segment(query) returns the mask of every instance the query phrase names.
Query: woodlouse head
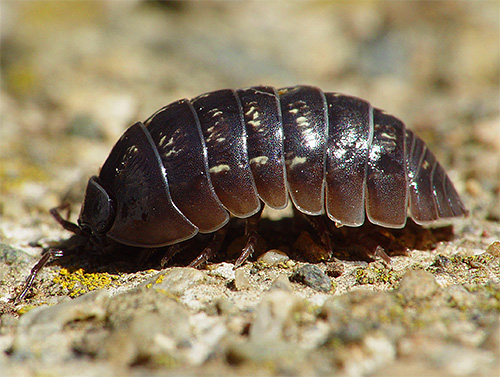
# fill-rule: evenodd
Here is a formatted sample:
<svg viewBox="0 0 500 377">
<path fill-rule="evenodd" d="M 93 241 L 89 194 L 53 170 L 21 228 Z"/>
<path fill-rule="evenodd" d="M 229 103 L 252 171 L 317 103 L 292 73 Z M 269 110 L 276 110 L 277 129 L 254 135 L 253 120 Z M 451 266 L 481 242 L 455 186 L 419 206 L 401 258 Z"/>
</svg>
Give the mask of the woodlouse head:
<svg viewBox="0 0 500 377">
<path fill-rule="evenodd" d="M 90 178 L 86 189 L 85 196 L 78 221 L 78 226 L 82 234 L 88 236 L 96 245 L 102 245 L 106 243 L 106 234 L 111 227 L 115 219 L 115 207 L 114 202 L 111 196 L 101 184 L 98 177 L 94 176 Z"/>
</svg>

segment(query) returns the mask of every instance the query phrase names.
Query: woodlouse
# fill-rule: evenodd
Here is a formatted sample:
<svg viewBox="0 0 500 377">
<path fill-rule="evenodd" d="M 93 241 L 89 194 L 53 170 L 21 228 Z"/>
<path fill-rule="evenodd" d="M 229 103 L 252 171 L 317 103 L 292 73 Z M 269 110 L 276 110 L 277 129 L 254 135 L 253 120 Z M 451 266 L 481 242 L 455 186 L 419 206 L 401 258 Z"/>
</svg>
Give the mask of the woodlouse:
<svg viewBox="0 0 500 377">
<path fill-rule="evenodd" d="M 336 225 L 359 226 L 365 222 L 365 213 L 371 223 L 390 228 L 403 228 L 409 214 L 417 224 L 426 224 L 466 214 L 466 210 L 445 171 L 422 141 L 398 119 L 358 98 L 335 93 L 326 93 L 313 86 L 299 86 L 277 90 L 267 85 L 237 90 L 220 90 L 201 95 L 191 100 L 183 99 L 165 106 L 143 123 L 138 122 L 128 128 L 113 148 L 98 175 L 90 178 L 77 225 L 62 219 L 56 209 L 52 212 L 66 229 L 88 236 L 96 244 L 103 244 L 109 238 L 123 244 L 150 248 L 175 244 L 193 237 L 197 232 L 222 234 L 231 214 L 241 218 L 258 219 L 263 203 L 275 209 L 285 208 L 289 195 L 296 209 L 307 215 L 326 214 Z M 249 240 L 236 264 L 241 264 L 251 253 L 255 239 L 255 226 L 247 228 Z M 22 297 L 37 273 L 50 257 L 48 252 L 32 271 Z M 196 265 L 209 258 L 217 247 L 211 245 L 191 265 Z"/>
</svg>

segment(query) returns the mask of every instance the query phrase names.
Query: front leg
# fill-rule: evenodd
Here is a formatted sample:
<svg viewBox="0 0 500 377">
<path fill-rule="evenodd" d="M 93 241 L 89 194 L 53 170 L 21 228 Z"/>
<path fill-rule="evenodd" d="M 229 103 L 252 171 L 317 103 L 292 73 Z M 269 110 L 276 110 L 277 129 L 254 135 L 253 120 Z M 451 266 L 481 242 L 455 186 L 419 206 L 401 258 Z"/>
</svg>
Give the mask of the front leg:
<svg viewBox="0 0 500 377">
<path fill-rule="evenodd" d="M 261 202 L 261 207 L 259 211 L 255 214 L 246 219 L 246 223 L 245 234 L 247 238 L 246 244 L 237 260 L 235 262 L 235 268 L 243 264 L 253 253 L 257 244 L 257 242 L 260 236 L 257 231 L 260 218 L 261 218 L 265 203 Z"/>
</svg>

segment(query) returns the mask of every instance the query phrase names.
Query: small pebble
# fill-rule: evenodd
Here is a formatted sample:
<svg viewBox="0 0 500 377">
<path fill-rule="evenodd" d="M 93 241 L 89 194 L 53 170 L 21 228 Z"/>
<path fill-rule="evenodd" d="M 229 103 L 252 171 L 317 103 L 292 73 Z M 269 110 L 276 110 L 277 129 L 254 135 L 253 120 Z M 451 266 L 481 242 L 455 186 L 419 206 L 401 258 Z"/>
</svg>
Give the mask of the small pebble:
<svg viewBox="0 0 500 377">
<path fill-rule="evenodd" d="M 344 271 L 344 265 L 340 262 L 329 262 L 331 263 L 327 263 L 326 271 L 325 271 L 327 275 L 331 277 L 336 278 L 342 275 Z"/>
<path fill-rule="evenodd" d="M 288 276 L 283 274 L 283 275 L 278 276 L 273 282 L 270 288 L 270 290 L 281 290 L 289 292 L 293 291 L 293 288 L 288 277 Z"/>
<path fill-rule="evenodd" d="M 316 265 L 306 264 L 298 269 L 292 276 L 290 280 L 301 283 L 312 288 L 313 289 L 324 292 L 330 292 L 332 285 L 330 278 Z"/>
<path fill-rule="evenodd" d="M 276 340 L 283 339 L 283 331 L 285 327 L 289 327 L 294 320 L 297 309 L 301 303 L 301 299 L 297 296 L 288 292 L 278 290 L 267 292 L 257 306 L 255 310 L 255 318 L 251 324 L 249 335 L 251 341 L 261 342 L 268 341 L 274 342 Z"/>
<path fill-rule="evenodd" d="M 4 263 L 8 265 L 12 265 L 16 263 L 22 264 L 23 263 L 30 263 L 31 261 L 29 255 L 21 250 L 13 247 L 7 244 L 0 243 L 0 262 Z"/>
<path fill-rule="evenodd" d="M 400 284 L 399 291 L 406 299 L 408 301 L 427 299 L 434 295 L 439 288 L 439 286 L 434 277 L 431 273 L 419 270 L 412 270 L 414 271 L 409 271 L 403 276 Z"/>
<path fill-rule="evenodd" d="M 209 269 L 208 275 L 216 277 L 220 277 L 227 280 L 234 280 L 235 278 L 235 273 L 234 264 L 228 263 L 223 262 L 215 265 L 210 265 L 206 267 Z"/>
<path fill-rule="evenodd" d="M 258 262 L 259 262 L 266 266 L 275 266 L 281 263 L 285 263 L 290 259 L 287 254 L 280 250 L 276 249 L 272 249 L 263 254 L 258 258 Z"/>
<path fill-rule="evenodd" d="M 36 307 L 20 317 L 19 323 L 12 346 L 12 352 L 23 357 L 36 356 L 40 360 L 44 360 L 48 362 L 62 362 L 71 356 L 72 352 L 71 338 L 67 336 L 66 327 L 76 323 L 83 322 L 91 318 L 100 321 L 104 320 L 106 313 L 105 307 L 110 295 L 107 290 L 98 290 L 57 305 L 49 306 L 44 305 Z"/>
<path fill-rule="evenodd" d="M 451 260 L 447 257 L 443 255 L 440 254 L 436 256 L 435 260 L 432 265 L 433 266 L 442 268 L 446 268 L 450 266 L 452 264 Z"/>
<path fill-rule="evenodd" d="M 250 288 L 250 282 L 247 273 L 242 269 L 236 269 L 235 272 L 234 284 L 237 290 L 239 291 L 244 290 Z"/>
</svg>

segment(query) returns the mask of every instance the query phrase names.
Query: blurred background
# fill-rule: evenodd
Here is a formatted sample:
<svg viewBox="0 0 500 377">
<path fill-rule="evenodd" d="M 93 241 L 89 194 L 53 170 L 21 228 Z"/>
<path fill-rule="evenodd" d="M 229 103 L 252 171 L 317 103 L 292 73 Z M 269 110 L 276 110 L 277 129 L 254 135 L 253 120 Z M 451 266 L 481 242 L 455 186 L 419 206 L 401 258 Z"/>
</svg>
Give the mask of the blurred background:
<svg viewBox="0 0 500 377">
<path fill-rule="evenodd" d="M 419 2 L 377 1 L 240 2 L 50 1 L 2 2 L 1 13 L 0 215 L 3 221 L 0 237 L 17 245 L 44 236 L 48 209 L 67 199 L 78 208 L 88 176 L 96 174 L 112 146 L 128 125 L 137 120 L 144 120 L 157 109 L 172 101 L 227 87 L 236 88 L 262 84 L 279 87 L 306 84 L 361 97 L 399 117 L 425 140 L 446 168 L 466 203 L 478 219 L 499 221 L 500 141 L 499 95 L 500 5 L 499 1 Z M 49 218 L 49 228 L 58 228 Z"/>
</svg>

